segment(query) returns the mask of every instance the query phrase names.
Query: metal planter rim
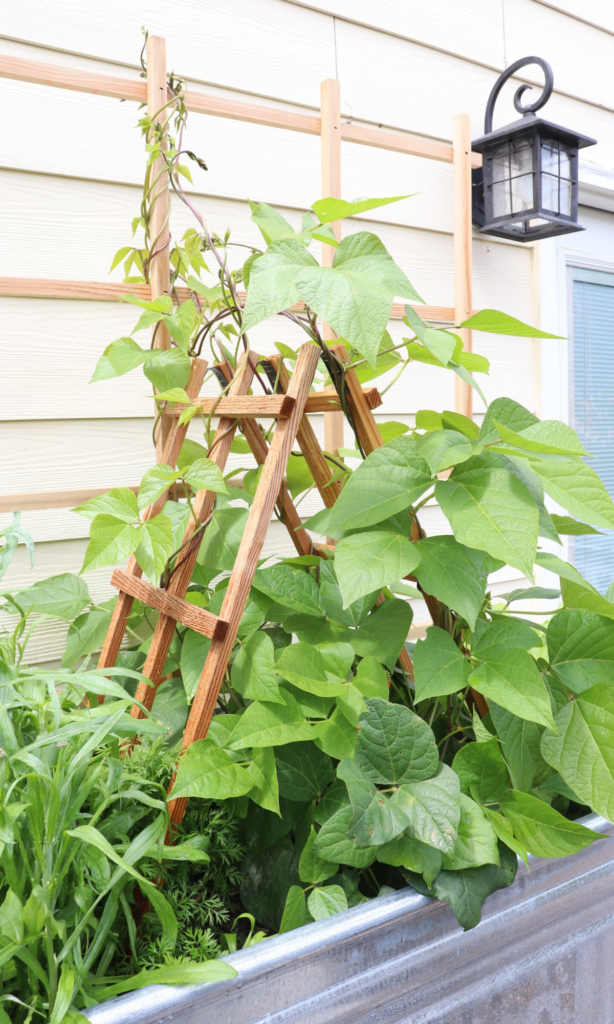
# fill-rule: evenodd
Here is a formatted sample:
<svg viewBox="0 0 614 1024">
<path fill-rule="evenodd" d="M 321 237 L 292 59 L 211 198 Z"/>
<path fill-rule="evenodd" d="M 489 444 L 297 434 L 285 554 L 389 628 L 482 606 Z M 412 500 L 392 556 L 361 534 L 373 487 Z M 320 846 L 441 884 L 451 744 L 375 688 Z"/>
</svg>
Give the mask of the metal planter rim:
<svg viewBox="0 0 614 1024">
<path fill-rule="evenodd" d="M 176 987 L 152 986 L 101 1004 L 85 1013 L 93 1024 L 192 1024 L 206 1020 L 212 1024 L 303 1024 L 354 1024 L 387 1020 L 423 1024 L 453 1021 L 444 1007 L 450 1001 L 460 1022 L 463 1001 L 472 1000 L 487 975 L 496 989 L 495 977 L 537 968 L 562 951 L 579 933 L 591 935 L 609 925 L 614 936 L 614 844 L 598 842 L 572 857 L 544 860 L 531 857 L 529 873 L 521 862 L 514 884 L 489 896 L 484 906 L 482 924 L 463 934 L 447 905 L 421 895 L 408 887 L 223 958 L 240 972 L 237 978 L 205 985 Z M 580 820 L 594 831 L 612 835 L 614 827 L 596 814 Z M 465 994 L 459 993 L 454 977 L 462 965 Z M 474 979 L 471 966 L 479 962 L 479 970 Z M 606 895 L 612 890 L 612 906 L 607 905 Z M 409 1018 L 401 1004 L 411 1006 Z"/>
</svg>

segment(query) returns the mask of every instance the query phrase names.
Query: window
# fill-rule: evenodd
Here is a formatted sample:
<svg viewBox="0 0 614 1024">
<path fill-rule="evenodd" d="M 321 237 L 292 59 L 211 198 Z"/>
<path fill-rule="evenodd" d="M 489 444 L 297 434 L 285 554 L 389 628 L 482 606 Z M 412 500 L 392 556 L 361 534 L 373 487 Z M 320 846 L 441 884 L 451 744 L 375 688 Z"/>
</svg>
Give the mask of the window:
<svg viewBox="0 0 614 1024">
<path fill-rule="evenodd" d="M 588 461 L 600 476 L 610 495 L 614 498 L 614 273 L 609 273 L 573 268 L 573 373 L 571 385 L 571 406 L 572 424 L 585 447 L 595 458 Z M 614 580 L 614 531 L 607 531 L 603 536 L 573 537 L 573 560 L 577 568 L 590 583 L 603 593 Z"/>
</svg>

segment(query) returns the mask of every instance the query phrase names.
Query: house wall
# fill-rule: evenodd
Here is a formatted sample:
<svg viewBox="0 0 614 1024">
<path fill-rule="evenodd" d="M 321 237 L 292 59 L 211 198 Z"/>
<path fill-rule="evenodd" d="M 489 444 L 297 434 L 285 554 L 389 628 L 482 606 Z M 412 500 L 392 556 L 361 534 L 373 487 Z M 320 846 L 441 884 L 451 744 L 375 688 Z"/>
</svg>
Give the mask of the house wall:
<svg viewBox="0 0 614 1024">
<path fill-rule="evenodd" d="M 535 52 L 551 61 L 556 79 L 547 117 L 600 139 L 582 164 L 583 193 L 592 234 L 570 236 L 574 246 L 613 246 L 612 216 L 596 211 L 612 208 L 611 170 L 614 166 L 614 13 L 610 0 L 429 0 L 226 0 L 107 0 L 102 6 L 87 0 L 24 0 L 4 7 L 0 28 L 0 53 L 137 79 L 142 25 L 167 39 L 168 64 L 195 89 L 317 113 L 321 80 L 340 78 L 343 119 L 450 143 L 455 113 L 470 113 L 474 137 L 482 133 L 484 105 L 497 75 L 516 58 Z M 0 333 L 0 494 L 135 484 L 152 461 L 150 390 L 140 374 L 87 386 L 102 348 L 129 330 L 135 319 L 127 308 L 106 303 L 0 297 L 3 329 Z M 0 138 L 0 275 L 121 281 L 120 269 L 107 276 L 115 250 L 130 241 L 130 221 L 138 212 L 144 160 L 135 104 L 2 79 L 5 129 Z M 247 197 L 276 205 L 298 227 L 301 214 L 320 194 L 319 139 L 278 130 L 191 114 L 185 143 L 205 158 L 210 171 L 194 173 L 193 200 L 216 232 L 231 226 L 235 242 L 255 242 L 260 236 L 249 218 Z M 429 305 L 453 306 L 452 173 L 451 166 L 343 143 L 342 188 L 344 198 L 414 193 L 412 198 L 344 223 L 344 231 L 376 230 Z M 475 236 L 473 244 L 475 308 L 494 307 L 555 332 L 562 328 L 565 296 L 555 281 L 561 248 L 546 241 L 540 248 Z M 538 413 L 553 412 L 554 379 L 565 393 L 565 356 L 558 344 L 474 335 L 474 348 L 491 359 L 491 374 L 482 384 L 488 401 L 506 393 Z M 80 570 L 88 523 L 65 508 L 25 512 L 22 520 L 37 544 L 33 571 L 20 547 L 3 586 L 24 585 L 54 573 Z M 412 423 L 419 408 L 454 408 L 453 375 L 415 365 L 387 392 L 378 416 Z M 42 623 L 30 642 L 29 661 L 59 656 L 64 627 Z M 298 344 L 287 323 L 272 321 L 253 331 L 252 346 L 267 353 L 276 341 Z M 95 600 L 111 596 L 108 568 L 85 574 Z M 498 102 L 495 126 L 513 119 L 513 83 L 506 86 Z M 284 529 L 272 523 L 265 553 L 291 550 Z M 426 531 L 447 528 L 438 508 L 424 509 Z M 170 225 L 178 238 L 190 221 L 175 204 Z M 518 573 L 507 569 L 493 584 L 507 590 Z M 415 606 L 415 622 L 427 619 L 423 607 Z M 309 497 L 302 508 L 315 512 L 318 503 Z M 399 322 L 391 324 L 393 338 L 403 335 Z M 247 463 L 233 455 L 230 466 Z"/>
</svg>

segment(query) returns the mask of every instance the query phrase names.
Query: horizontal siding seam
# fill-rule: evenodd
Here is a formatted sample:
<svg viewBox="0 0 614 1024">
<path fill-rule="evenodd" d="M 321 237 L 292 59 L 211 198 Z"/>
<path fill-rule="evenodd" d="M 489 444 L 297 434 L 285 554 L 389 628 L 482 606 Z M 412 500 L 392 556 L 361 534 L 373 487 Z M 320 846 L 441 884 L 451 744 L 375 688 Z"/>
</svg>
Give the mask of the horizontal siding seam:
<svg viewBox="0 0 614 1024">
<path fill-rule="evenodd" d="M 534 0 L 532 1 L 553 10 L 560 14 L 573 20 L 586 25 L 611 36 L 614 36 L 614 30 L 610 29 L 603 25 L 598 24 L 570 11 L 564 9 L 553 3 L 548 0 Z"/>
<path fill-rule="evenodd" d="M 82 181 L 88 183 L 101 184 L 134 189 L 141 191 L 140 186 L 134 182 L 95 177 L 87 177 L 51 171 L 46 171 L 0 164 L 0 171 L 11 173 L 29 175 L 71 181 Z M 453 230 L 401 223 L 397 221 L 385 220 L 379 218 L 375 221 L 358 217 L 345 218 L 350 221 L 376 224 L 448 237 L 453 236 Z M 194 198 L 218 200 L 247 204 L 248 199 L 221 193 L 192 192 L 186 189 L 186 194 Z M 510 246 L 526 250 L 533 247 L 533 243 L 523 243 L 510 239 L 500 239 L 490 236 L 482 238 L 479 234 L 474 234 L 474 241 L 486 241 L 489 245 L 504 246 Z M 282 204 L 276 203 L 271 198 L 271 205 L 275 205 L 276 209 L 289 210 L 295 212 L 305 212 L 305 206 L 294 206 L 287 203 Z"/>
<path fill-rule="evenodd" d="M 391 38 L 395 38 L 490 71 L 498 76 L 506 69 L 428 42 L 341 15 L 331 15 L 321 11 L 306 0 L 279 0 L 282 2 L 307 9 L 326 17 L 352 24 Z M 294 109 L 298 108 L 318 113 L 320 108 L 298 102 L 289 103 L 283 98 L 266 93 L 248 92 L 241 90 L 233 90 L 231 86 L 192 77 L 186 75 L 186 82 L 227 91 L 237 96 L 269 100 L 281 105 L 282 109 Z M 0 40 L 4 39 L 33 47 L 76 56 L 106 65 L 137 70 L 137 65 L 118 62 L 76 51 L 62 49 L 20 38 L 0 35 Z M 614 107 L 594 101 L 583 96 L 554 87 L 553 96 L 561 96 L 613 114 Z M 410 132 L 398 125 L 358 118 L 357 120 L 362 124 L 385 128 L 422 138 L 432 137 Z M 526 75 L 514 74 L 512 80 L 529 84 L 541 89 L 543 84 L 536 78 L 532 78 Z M 614 35 L 611 31 L 579 18 L 575 19 L 609 35 Z M 571 18 L 575 17 L 541 0 L 532 0 Z M 449 145 L 451 140 L 441 140 L 433 137 L 433 141 L 442 141 Z M 341 115 L 345 118 L 349 115 Z"/>
<path fill-rule="evenodd" d="M 434 44 L 380 27 L 376 25 L 354 19 L 344 15 L 328 14 L 331 18 L 367 29 L 374 32 L 411 43 L 424 48 L 465 62 L 492 72 L 499 75 L 505 71 L 505 67 L 497 66 Z M 552 93 L 553 97 L 557 95 L 580 102 L 607 112 L 614 113 L 614 108 L 555 87 Z M 541 89 L 544 85 L 538 79 L 520 74 L 513 74 L 512 80 L 529 84 Z M 306 0 L 280 0 L 282 2 L 307 9 L 321 14 L 325 14 Z M 608 34 L 614 34 L 591 23 L 585 22 L 593 27 Z M 533 2 L 542 2 L 542 0 L 533 0 Z M 560 11 L 561 15 L 568 13 Z"/>
</svg>

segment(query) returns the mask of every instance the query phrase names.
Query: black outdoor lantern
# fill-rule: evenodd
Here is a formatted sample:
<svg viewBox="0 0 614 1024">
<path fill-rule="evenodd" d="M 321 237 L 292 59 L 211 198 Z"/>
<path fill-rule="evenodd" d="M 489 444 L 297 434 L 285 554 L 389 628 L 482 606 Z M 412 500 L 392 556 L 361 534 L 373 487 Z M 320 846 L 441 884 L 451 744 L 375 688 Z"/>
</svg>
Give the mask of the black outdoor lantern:
<svg viewBox="0 0 614 1024">
<path fill-rule="evenodd" d="M 535 112 L 545 105 L 553 91 L 553 74 L 550 65 L 542 58 L 531 56 L 516 61 L 499 77 L 490 94 L 485 113 L 485 134 L 472 143 L 472 150 L 482 153 L 483 165 L 472 172 L 473 220 L 481 233 L 527 242 L 584 229 L 578 223 L 578 149 L 596 144 L 596 140 L 569 130 L 536 116 Z M 492 127 L 494 107 L 502 86 L 520 67 L 536 63 L 544 70 L 545 82 L 542 94 L 533 104 L 522 106 L 521 97 L 530 85 L 522 84 L 514 95 L 514 108 L 523 115 L 520 119 L 493 132 Z"/>
</svg>

